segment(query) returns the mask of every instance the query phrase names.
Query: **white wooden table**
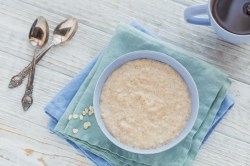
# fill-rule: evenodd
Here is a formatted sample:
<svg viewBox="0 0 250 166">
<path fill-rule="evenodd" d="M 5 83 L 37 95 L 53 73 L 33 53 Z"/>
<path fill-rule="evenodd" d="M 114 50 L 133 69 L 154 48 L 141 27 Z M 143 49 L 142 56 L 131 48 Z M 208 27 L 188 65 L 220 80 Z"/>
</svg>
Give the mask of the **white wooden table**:
<svg viewBox="0 0 250 166">
<path fill-rule="evenodd" d="M 236 101 L 235 105 L 218 126 L 206 143 L 201 149 L 194 164 L 196 166 L 250 166 L 250 160 L 250 44 L 237 46 L 220 41 L 211 27 L 205 27 L 189 25 L 183 19 L 183 10 L 190 5 L 207 3 L 205 0 L 126 0 L 122 1 L 114 0 L 103 1 L 99 0 L 39 0 L 0 0 L 0 100 L 0 165 L 6 166 L 11 165 L 39 165 L 48 166 L 93 165 L 93 163 L 79 153 L 75 149 L 53 134 L 46 128 L 50 118 L 44 113 L 43 108 L 62 87 L 76 74 L 89 63 L 96 53 L 108 43 L 116 26 L 120 22 L 128 23 L 132 20 L 136 19 L 144 25 L 155 32 L 164 40 L 188 50 L 196 57 L 215 65 L 230 76 L 233 83 L 228 93 Z M 78 33 L 69 44 L 52 49 L 37 66 L 34 87 L 34 103 L 28 112 L 23 112 L 20 101 L 24 92 L 26 80 L 22 86 L 12 90 L 8 89 L 9 79 L 29 63 L 32 58 L 33 47 L 28 42 L 28 33 L 32 22 L 40 15 L 47 17 L 51 33 L 56 25 L 69 16 L 76 16 L 80 21 Z"/>
</svg>

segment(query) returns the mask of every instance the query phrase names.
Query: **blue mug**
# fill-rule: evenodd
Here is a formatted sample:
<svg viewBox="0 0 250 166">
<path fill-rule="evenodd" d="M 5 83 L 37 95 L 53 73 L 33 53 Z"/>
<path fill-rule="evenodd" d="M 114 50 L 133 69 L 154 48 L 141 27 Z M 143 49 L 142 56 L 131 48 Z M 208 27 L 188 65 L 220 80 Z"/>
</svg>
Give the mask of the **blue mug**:
<svg viewBox="0 0 250 166">
<path fill-rule="evenodd" d="M 215 0 L 209 0 L 207 5 L 197 5 L 189 7 L 185 10 L 184 14 L 184 18 L 187 22 L 192 24 L 209 26 L 211 25 L 215 30 L 218 35 L 226 41 L 231 43 L 238 44 L 250 42 L 250 35 L 239 35 L 228 31 L 219 25 L 214 18 L 212 13 L 212 9 L 213 1 Z M 198 17 L 202 15 L 206 15 L 209 16 L 205 18 L 203 17 Z"/>
</svg>

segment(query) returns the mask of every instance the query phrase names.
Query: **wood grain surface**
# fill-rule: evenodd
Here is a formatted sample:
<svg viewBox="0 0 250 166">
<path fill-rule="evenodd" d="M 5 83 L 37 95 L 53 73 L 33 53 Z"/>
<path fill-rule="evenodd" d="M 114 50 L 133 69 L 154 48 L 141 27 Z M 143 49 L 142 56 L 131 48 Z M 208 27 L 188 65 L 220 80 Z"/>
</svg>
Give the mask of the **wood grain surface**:
<svg viewBox="0 0 250 166">
<path fill-rule="evenodd" d="M 43 111 L 44 106 L 51 100 L 53 96 L 83 68 L 87 65 L 97 52 L 107 45 L 117 24 L 121 22 L 128 23 L 135 19 L 159 35 L 164 41 L 169 42 L 183 48 L 188 51 L 194 56 L 216 66 L 229 75 L 233 83 L 228 93 L 237 103 L 217 127 L 199 153 L 194 164 L 196 166 L 250 166 L 250 160 L 250 44 L 238 45 L 227 43 L 219 39 L 211 27 L 189 25 L 183 19 L 183 11 L 188 6 L 198 4 L 205 4 L 206 0 L 122 0 L 70 0 L 42 0 L 38 1 L 32 0 L 0 0 L 0 100 L 0 166 L 12 165 L 23 166 L 66 166 L 95 165 L 65 142 L 50 132 L 47 128 L 49 118 Z M 16 74 L 31 61 L 33 48 L 28 42 L 28 32 L 33 21 L 41 15 L 47 18 L 51 33 L 58 23 L 70 16 L 78 18 L 80 23 L 78 32 L 72 41 L 66 45 L 53 48 L 42 60 L 37 66 L 34 87 L 34 103 L 28 112 L 23 112 L 20 101 L 24 92 L 26 81 L 19 87 L 12 90 L 8 89 L 8 84 L 11 77 Z"/>
</svg>

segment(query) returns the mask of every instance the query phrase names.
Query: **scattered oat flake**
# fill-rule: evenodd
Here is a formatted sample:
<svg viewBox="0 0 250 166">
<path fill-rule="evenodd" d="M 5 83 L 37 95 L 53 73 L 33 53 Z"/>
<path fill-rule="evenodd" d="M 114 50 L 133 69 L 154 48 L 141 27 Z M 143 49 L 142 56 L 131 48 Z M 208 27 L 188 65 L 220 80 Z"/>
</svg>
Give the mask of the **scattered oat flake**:
<svg viewBox="0 0 250 166">
<path fill-rule="evenodd" d="M 73 115 L 73 119 L 77 119 L 79 116 L 80 115 L 74 114 Z"/>
<path fill-rule="evenodd" d="M 86 115 L 86 111 L 82 111 L 82 115 Z"/>
<path fill-rule="evenodd" d="M 74 134 L 77 134 L 79 130 L 78 129 L 74 129 L 72 130 Z"/>
<path fill-rule="evenodd" d="M 68 118 L 68 120 L 71 120 L 72 118 L 72 114 L 70 114 Z"/>
<path fill-rule="evenodd" d="M 89 109 L 91 111 L 93 111 L 94 110 L 93 106 L 90 106 Z"/>
<path fill-rule="evenodd" d="M 89 109 L 87 108 L 85 108 L 85 112 L 88 113 Z"/>
<path fill-rule="evenodd" d="M 83 115 L 79 115 L 80 120 L 83 120 Z"/>
<path fill-rule="evenodd" d="M 91 126 L 91 123 L 90 122 L 86 122 L 83 124 L 83 128 L 86 129 Z"/>
<path fill-rule="evenodd" d="M 94 114 L 94 110 L 91 110 L 87 113 L 90 115 Z"/>
<path fill-rule="evenodd" d="M 88 111 L 89 115 L 90 115 L 94 114 L 94 110 L 93 106 L 90 106 L 89 109 L 89 113 Z"/>
</svg>

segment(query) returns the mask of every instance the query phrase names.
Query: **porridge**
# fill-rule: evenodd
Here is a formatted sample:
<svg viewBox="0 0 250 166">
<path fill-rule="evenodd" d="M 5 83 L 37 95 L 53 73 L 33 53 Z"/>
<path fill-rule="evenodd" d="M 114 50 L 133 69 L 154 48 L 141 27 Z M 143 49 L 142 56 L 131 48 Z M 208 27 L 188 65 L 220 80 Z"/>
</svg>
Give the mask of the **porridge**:
<svg viewBox="0 0 250 166">
<path fill-rule="evenodd" d="M 187 87 L 183 79 L 173 68 L 166 64 L 161 62 L 149 59 L 138 59 L 124 64 L 110 75 L 103 87 L 100 102 L 101 116 L 106 127 L 113 136 L 122 143 L 135 148 L 146 149 L 150 149 L 159 147 L 167 143 L 177 137 L 184 128 L 191 112 L 191 98 Z"/>
</svg>

